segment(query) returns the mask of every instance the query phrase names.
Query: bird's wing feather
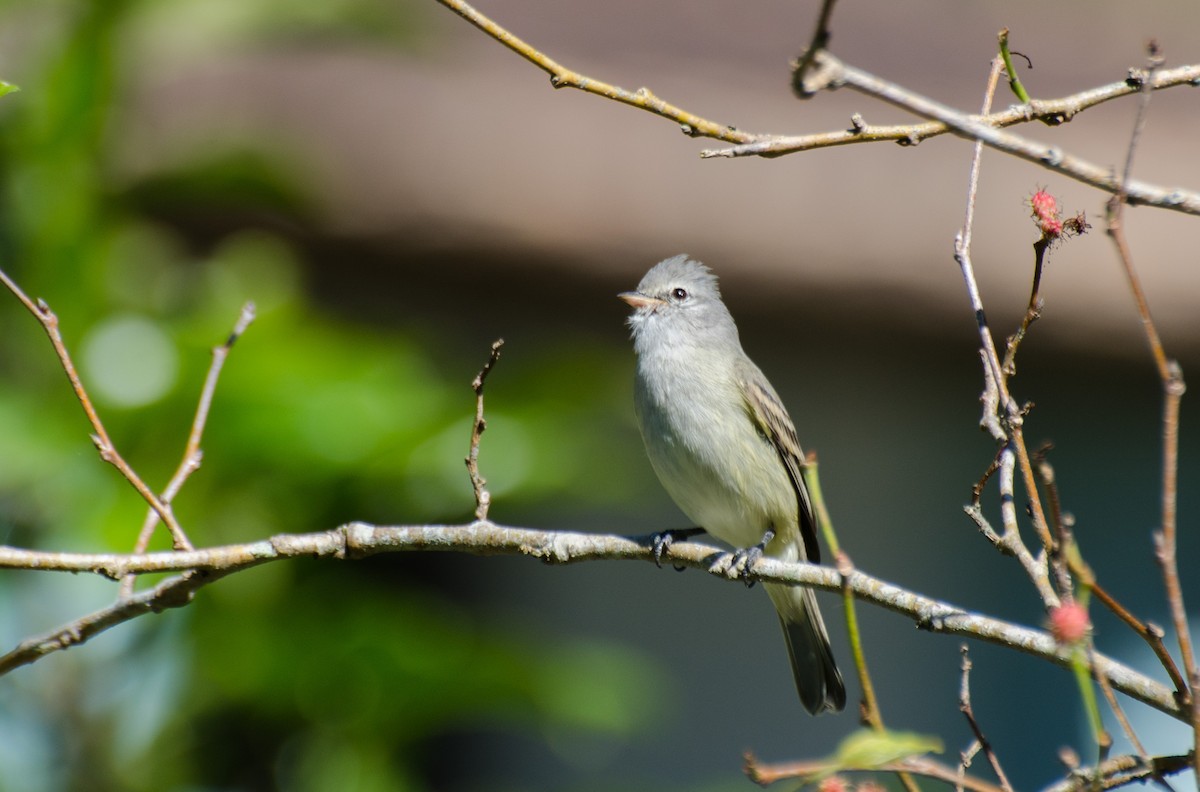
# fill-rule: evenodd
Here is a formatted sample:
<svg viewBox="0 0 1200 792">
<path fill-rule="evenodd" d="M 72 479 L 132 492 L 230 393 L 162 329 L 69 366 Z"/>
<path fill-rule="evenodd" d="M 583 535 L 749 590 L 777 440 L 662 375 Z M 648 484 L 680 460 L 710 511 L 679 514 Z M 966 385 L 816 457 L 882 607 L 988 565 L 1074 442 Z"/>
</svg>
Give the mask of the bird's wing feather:
<svg viewBox="0 0 1200 792">
<path fill-rule="evenodd" d="M 749 416 L 763 435 L 771 442 L 787 472 L 796 494 L 798 522 L 807 561 L 819 563 L 820 557 L 810 496 L 802 475 L 803 455 L 794 426 L 785 408 L 764 375 L 750 362 L 739 373 L 738 381 Z"/>
</svg>

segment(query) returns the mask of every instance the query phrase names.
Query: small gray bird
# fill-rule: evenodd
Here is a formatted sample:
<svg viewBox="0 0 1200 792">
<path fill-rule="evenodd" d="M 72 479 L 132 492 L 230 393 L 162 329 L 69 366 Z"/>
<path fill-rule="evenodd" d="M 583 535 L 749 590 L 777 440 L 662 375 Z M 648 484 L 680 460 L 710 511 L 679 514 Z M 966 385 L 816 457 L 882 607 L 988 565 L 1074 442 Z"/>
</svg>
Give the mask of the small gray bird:
<svg viewBox="0 0 1200 792">
<path fill-rule="evenodd" d="M 633 291 L 618 295 L 635 309 L 629 320 L 637 358 L 635 408 L 647 453 L 659 480 L 682 511 L 711 535 L 740 549 L 736 557 L 746 570 L 761 554 L 787 561 L 820 561 L 809 493 L 801 475 L 802 453 L 792 422 L 770 382 L 742 350 L 735 322 L 721 299 L 715 275 L 701 263 L 679 254 L 652 267 Z M 842 710 L 845 704 L 845 691 L 812 590 L 768 583 L 764 586 L 780 617 L 799 696 L 809 713 Z"/>
</svg>

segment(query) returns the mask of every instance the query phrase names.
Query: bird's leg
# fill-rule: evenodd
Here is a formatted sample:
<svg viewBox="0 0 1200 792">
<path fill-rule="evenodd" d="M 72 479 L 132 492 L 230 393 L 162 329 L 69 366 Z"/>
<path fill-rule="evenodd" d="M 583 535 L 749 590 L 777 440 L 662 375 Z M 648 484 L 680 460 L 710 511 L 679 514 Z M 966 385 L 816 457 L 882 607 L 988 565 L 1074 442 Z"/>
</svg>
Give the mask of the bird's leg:
<svg viewBox="0 0 1200 792">
<path fill-rule="evenodd" d="M 650 540 L 653 558 L 657 566 L 661 568 L 661 561 L 663 554 L 667 552 L 675 541 L 682 541 L 705 532 L 704 528 L 697 527 L 682 529 L 673 529 L 651 535 Z M 682 571 L 685 567 L 675 566 L 676 571 Z"/>
<path fill-rule="evenodd" d="M 753 586 L 755 581 L 747 577 L 750 570 L 764 554 L 766 546 L 775 538 L 775 532 L 773 528 L 768 528 L 758 544 L 748 547 L 739 549 L 733 552 L 730 564 L 730 568 L 736 576 L 742 578 L 748 588 Z"/>
</svg>

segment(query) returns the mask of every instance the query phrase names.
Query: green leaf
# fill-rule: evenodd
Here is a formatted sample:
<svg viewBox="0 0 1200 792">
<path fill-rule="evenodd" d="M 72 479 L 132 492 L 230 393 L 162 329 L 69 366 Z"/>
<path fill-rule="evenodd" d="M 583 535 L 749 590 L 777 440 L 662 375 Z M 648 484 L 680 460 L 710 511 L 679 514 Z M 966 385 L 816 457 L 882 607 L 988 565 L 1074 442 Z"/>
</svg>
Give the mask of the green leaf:
<svg viewBox="0 0 1200 792">
<path fill-rule="evenodd" d="M 917 755 L 931 752 L 938 753 L 943 752 L 943 744 L 939 738 L 910 732 L 878 731 L 864 728 L 852 733 L 843 739 L 834 754 L 822 763 L 822 769 L 809 776 L 806 781 L 811 782 L 823 779 L 845 770 L 874 770 Z"/>
</svg>

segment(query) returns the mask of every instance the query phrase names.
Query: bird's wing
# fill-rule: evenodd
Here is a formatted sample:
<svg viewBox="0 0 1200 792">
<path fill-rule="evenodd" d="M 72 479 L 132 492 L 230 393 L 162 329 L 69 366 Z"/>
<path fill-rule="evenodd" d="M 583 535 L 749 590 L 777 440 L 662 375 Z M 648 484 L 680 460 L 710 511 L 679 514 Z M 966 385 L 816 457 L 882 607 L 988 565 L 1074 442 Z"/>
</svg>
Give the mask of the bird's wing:
<svg viewBox="0 0 1200 792">
<path fill-rule="evenodd" d="M 807 561 L 819 564 L 820 556 L 810 495 L 802 475 L 803 455 L 794 426 L 785 408 L 767 379 L 753 363 L 746 361 L 745 365 L 739 367 L 738 383 L 742 393 L 749 416 L 763 436 L 771 442 L 787 472 L 796 494 L 798 522 Z"/>
</svg>

